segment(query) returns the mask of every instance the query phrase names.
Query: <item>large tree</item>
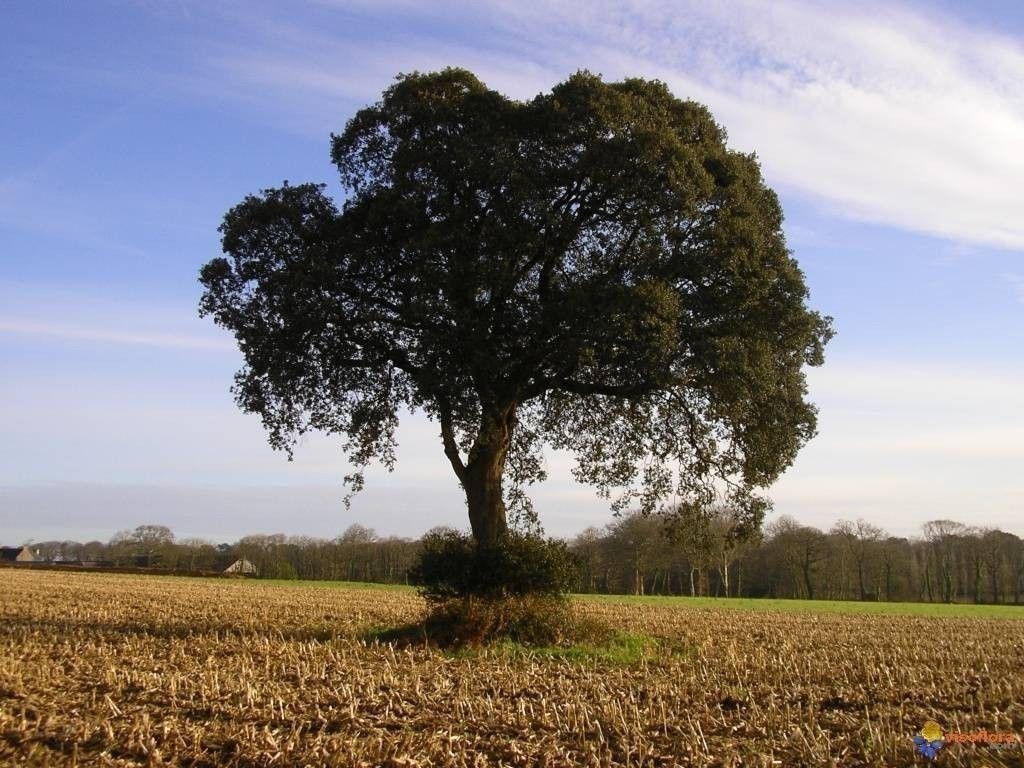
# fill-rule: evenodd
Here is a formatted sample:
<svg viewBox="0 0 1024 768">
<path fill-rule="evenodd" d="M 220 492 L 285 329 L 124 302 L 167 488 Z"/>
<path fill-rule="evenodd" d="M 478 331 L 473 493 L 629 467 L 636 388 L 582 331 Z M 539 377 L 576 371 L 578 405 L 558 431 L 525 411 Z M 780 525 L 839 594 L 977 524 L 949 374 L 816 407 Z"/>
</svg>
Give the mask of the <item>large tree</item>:
<svg viewBox="0 0 1024 768">
<path fill-rule="evenodd" d="M 805 278 L 785 244 L 779 199 L 764 183 L 755 156 L 728 149 L 725 132 L 703 105 L 676 98 L 662 82 L 634 79 L 609 84 L 584 71 L 527 102 L 507 98 L 462 69 L 400 76 L 376 104 L 360 110 L 332 140 L 332 157 L 347 193 L 340 209 L 318 184 L 288 185 L 248 197 L 227 213 L 221 228 L 224 255 L 203 266 L 201 312 L 233 332 L 246 361 L 233 388 L 241 409 L 261 415 L 274 447 L 288 450 L 307 429 L 341 435 L 354 471 L 345 479 L 358 491 L 364 466 L 375 459 L 393 468 L 399 411 L 422 409 L 438 424 L 445 453 L 466 495 L 473 534 L 481 547 L 493 546 L 507 531 L 507 512 L 533 514 L 523 488 L 544 477 L 543 446 L 575 452 L 577 479 L 593 484 L 618 510 L 636 502 L 646 512 L 683 499 L 704 504 L 717 493 L 742 506 L 783 471 L 815 431 L 816 412 L 807 399 L 803 366 L 821 364 L 830 321 L 808 308 Z"/>
</svg>

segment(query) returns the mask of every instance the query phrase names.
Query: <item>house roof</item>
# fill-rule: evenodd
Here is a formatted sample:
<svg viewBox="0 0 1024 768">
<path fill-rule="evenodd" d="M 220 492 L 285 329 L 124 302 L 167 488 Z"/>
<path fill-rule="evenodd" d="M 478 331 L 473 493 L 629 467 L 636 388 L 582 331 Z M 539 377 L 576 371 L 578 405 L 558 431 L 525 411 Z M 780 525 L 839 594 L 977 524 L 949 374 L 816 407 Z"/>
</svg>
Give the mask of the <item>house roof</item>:
<svg viewBox="0 0 1024 768">
<path fill-rule="evenodd" d="M 30 548 L 26 546 L 19 547 L 0 547 L 0 561 L 8 561 L 13 562 L 18 560 L 19 556 L 27 555 L 34 558 L 34 556 Z"/>
</svg>

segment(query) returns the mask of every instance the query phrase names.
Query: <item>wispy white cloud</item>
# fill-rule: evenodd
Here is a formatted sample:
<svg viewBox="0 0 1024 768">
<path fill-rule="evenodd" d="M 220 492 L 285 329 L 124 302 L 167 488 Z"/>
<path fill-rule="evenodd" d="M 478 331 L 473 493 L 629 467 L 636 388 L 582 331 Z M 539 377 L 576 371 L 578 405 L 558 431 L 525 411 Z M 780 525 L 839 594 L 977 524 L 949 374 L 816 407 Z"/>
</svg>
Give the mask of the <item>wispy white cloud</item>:
<svg viewBox="0 0 1024 768">
<path fill-rule="evenodd" d="M 1024 130 L 1024 44 L 943 16 L 885 4 L 836 5 L 784 0 L 767 5 L 758 2 L 704 3 L 693 0 L 634 3 L 553 1 L 539 4 L 492 0 L 425 10 L 404 3 L 363 6 L 363 12 L 405 21 L 402 32 L 375 41 L 373 47 L 340 37 L 328 42 L 323 31 L 292 26 L 260 48 L 222 52 L 216 62 L 227 75 L 295 94 L 333 92 L 348 98 L 372 98 L 395 72 L 454 64 L 473 67 L 495 86 L 521 97 L 530 96 L 576 68 L 587 67 L 612 78 L 632 74 L 661 77 L 679 94 L 707 102 L 729 130 L 735 147 L 758 151 L 771 183 L 808 195 L 842 215 L 961 241 L 1017 249 L 1024 248 L 1024 198 L 1018 193 L 1024 176 L 1024 154 L 1018 150 Z M 407 30 L 418 15 L 433 22 L 418 39 Z M 297 42 L 305 35 L 311 44 L 304 50 Z"/>
<path fill-rule="evenodd" d="M 127 119 L 140 103 L 139 97 L 135 97 L 88 123 L 42 156 L 30 159 L 27 165 L 0 178 L 0 228 L 59 238 L 98 251 L 132 257 L 145 256 L 142 249 L 127 242 L 96 215 L 96 210 L 88 204 L 95 195 L 83 194 L 66 183 L 64 175 L 68 166 L 73 165 L 98 142 Z M 4 243 L 4 249 L 10 251 L 11 247 Z M 138 190 L 132 193 L 137 200 Z"/>
<path fill-rule="evenodd" d="M 228 339 L 207 338 L 158 332 L 135 332 L 118 330 L 47 324 L 0 317 L 0 334 L 19 336 L 41 336 L 65 340 L 189 349 L 213 349 L 226 350 L 235 348 L 235 344 Z"/>
<path fill-rule="evenodd" d="M 85 292 L 15 283 L 0 282 L 0 305 L 5 309 L 0 318 L 0 342 L 21 339 L 48 341 L 172 348 L 187 350 L 233 350 L 237 347 L 231 337 L 208 321 L 201 320 L 194 305 L 146 303 L 126 298 L 113 298 L 91 295 Z"/>
<path fill-rule="evenodd" d="M 856 357 L 831 362 L 820 368 L 812 369 L 808 373 L 812 395 L 824 397 L 839 405 L 872 408 L 886 407 L 903 412 L 909 406 L 917 413 L 947 413 L 964 409 L 981 409 L 991 413 L 993 408 L 1008 407 L 1024 414 L 1024 404 L 1020 403 L 1019 395 L 1024 389 L 1024 371 L 1014 367 L 996 368 L 960 367 L 953 363 L 918 362 L 876 358 Z"/>
<path fill-rule="evenodd" d="M 1024 488 L 1018 468 L 1024 463 L 1024 404 L 1018 394 L 1024 390 L 1024 368 L 962 368 L 949 362 L 925 364 L 880 358 L 838 360 L 810 373 L 810 395 L 820 408 L 819 435 L 804 448 L 794 465 L 770 491 L 778 510 L 826 527 L 838 517 L 863 517 L 899 535 L 913 534 L 925 520 L 947 517 L 975 525 L 990 525 L 1021 533 L 1021 501 Z"/>
<path fill-rule="evenodd" d="M 297 27 L 292 20 L 275 27 L 272 38 L 261 48 L 219 46 L 207 57 L 206 64 L 225 75 L 237 85 L 245 85 L 265 93 L 267 88 L 281 90 L 283 98 L 292 104 L 320 100 L 320 114 L 335 121 L 346 116 L 337 114 L 333 108 L 339 99 L 360 105 L 376 100 L 399 73 L 440 69 L 449 66 L 463 66 L 471 69 L 492 87 L 519 97 L 528 97 L 548 89 L 567 74 L 563 67 L 525 58 L 520 50 L 486 49 L 468 42 L 448 42 L 432 39 L 402 36 L 374 42 L 327 34 L 319 30 Z M 327 111 L 322 108 L 324 97 L 329 98 Z"/>
</svg>

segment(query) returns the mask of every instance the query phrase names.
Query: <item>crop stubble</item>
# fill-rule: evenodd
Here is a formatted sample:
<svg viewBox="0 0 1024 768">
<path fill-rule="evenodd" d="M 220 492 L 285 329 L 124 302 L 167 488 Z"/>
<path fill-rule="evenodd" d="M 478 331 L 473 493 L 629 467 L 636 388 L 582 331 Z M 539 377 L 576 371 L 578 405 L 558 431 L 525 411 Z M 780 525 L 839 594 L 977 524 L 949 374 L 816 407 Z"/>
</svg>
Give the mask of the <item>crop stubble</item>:
<svg viewBox="0 0 1024 768">
<path fill-rule="evenodd" d="M 597 659 L 582 661 L 497 650 L 453 655 L 426 648 L 399 649 L 362 640 L 367 630 L 414 621 L 423 607 L 411 592 L 353 588 L 291 587 L 251 582 L 0 570 L 0 763 L 15 765 L 95 765 L 270 766 L 334 765 L 897 766 L 917 764 L 910 739 L 925 720 L 934 719 L 948 730 L 1023 731 L 1024 621 L 1013 619 L 822 615 L 581 602 L 578 609 L 629 631 L 657 637 L 661 644 L 636 664 Z M 1022 766 L 1020 743 L 1010 750 L 951 744 L 940 757 L 944 766 Z"/>
</svg>

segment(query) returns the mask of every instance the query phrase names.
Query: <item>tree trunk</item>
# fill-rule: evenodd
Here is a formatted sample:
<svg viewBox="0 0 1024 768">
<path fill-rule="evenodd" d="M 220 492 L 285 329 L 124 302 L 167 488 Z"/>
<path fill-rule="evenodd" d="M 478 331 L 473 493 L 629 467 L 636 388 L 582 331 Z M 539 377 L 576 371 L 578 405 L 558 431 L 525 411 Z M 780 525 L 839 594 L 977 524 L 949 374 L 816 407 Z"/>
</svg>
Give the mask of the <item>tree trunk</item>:
<svg viewBox="0 0 1024 768">
<path fill-rule="evenodd" d="M 642 565 L 638 562 L 636 562 L 634 568 L 634 595 L 642 596 L 644 593 L 644 575 Z"/>
<path fill-rule="evenodd" d="M 814 600 L 814 591 L 811 572 L 811 565 L 809 561 L 805 561 L 803 568 L 803 578 L 807 599 Z"/>
<path fill-rule="evenodd" d="M 484 417 L 478 434 L 460 478 L 466 494 L 469 516 L 473 535 L 480 550 L 494 548 L 507 533 L 506 511 L 503 494 L 502 481 L 507 455 L 516 421 L 514 407 L 510 405 Z"/>
<path fill-rule="evenodd" d="M 495 461 L 485 463 L 471 464 L 467 467 L 467 476 L 463 483 L 467 499 L 468 510 L 473 535 L 479 547 L 484 549 L 493 548 L 507 532 L 506 511 L 504 502 L 501 475 L 501 467 L 497 467 Z"/>
</svg>

